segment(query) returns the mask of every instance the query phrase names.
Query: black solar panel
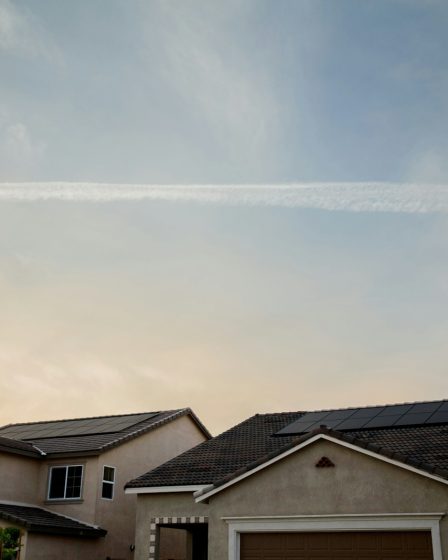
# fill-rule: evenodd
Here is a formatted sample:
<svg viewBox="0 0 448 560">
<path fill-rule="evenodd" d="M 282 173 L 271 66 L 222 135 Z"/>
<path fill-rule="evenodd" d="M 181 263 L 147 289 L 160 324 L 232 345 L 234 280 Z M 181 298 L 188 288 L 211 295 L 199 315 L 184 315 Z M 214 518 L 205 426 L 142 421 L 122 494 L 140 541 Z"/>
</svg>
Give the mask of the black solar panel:
<svg viewBox="0 0 448 560">
<path fill-rule="evenodd" d="M 145 413 L 103 418 L 60 421 L 41 422 L 33 424 L 28 424 L 16 425 L 0 429 L 0 435 L 15 439 L 26 440 L 60 437 L 101 434 L 118 432 L 131 427 L 156 415 L 158 413 Z"/>
<path fill-rule="evenodd" d="M 299 419 L 281 430 L 274 435 L 291 435 L 305 433 L 315 430 L 322 425 L 338 430 L 356 430 L 406 426 L 448 423 L 448 401 L 436 401 L 432 402 L 371 407 L 321 411 L 306 413 Z"/>
<path fill-rule="evenodd" d="M 359 409 L 358 408 L 354 414 L 353 413 L 353 418 L 372 418 L 383 411 L 386 407 L 368 407 L 370 408 Z"/>
</svg>

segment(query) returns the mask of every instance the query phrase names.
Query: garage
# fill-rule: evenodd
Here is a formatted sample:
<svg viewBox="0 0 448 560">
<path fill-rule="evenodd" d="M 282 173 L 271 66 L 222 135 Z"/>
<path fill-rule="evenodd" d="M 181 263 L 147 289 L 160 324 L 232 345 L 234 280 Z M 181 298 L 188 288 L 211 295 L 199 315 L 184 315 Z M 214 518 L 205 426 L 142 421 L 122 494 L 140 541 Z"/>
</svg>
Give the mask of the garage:
<svg viewBox="0 0 448 560">
<path fill-rule="evenodd" d="M 432 560 L 433 556 L 431 535 L 430 531 L 383 531 L 361 532 L 310 532 L 240 533 L 240 560 L 405 560 Z"/>
</svg>

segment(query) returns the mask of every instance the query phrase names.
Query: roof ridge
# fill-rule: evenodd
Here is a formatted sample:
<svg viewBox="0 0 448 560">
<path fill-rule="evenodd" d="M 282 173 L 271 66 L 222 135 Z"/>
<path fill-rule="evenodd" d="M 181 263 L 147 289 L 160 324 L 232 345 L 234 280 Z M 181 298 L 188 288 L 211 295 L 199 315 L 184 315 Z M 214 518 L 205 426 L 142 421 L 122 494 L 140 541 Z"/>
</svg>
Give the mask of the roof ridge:
<svg viewBox="0 0 448 560">
<path fill-rule="evenodd" d="M 157 466 L 145 473 L 132 479 L 125 484 L 125 488 L 132 487 L 135 482 L 142 479 L 150 473 L 158 471 L 179 460 L 183 457 L 193 452 L 196 453 L 199 448 L 213 445 L 215 441 L 223 437 L 241 427 L 245 424 L 250 424 L 254 419 L 266 416 L 266 414 L 261 414 L 257 413 L 245 419 L 240 422 L 208 440 L 206 440 L 187 450 Z M 277 415 L 277 413 L 271 413 L 271 415 Z"/>
<path fill-rule="evenodd" d="M 295 437 L 290 441 L 276 450 L 269 452 L 213 482 L 204 488 L 194 493 L 194 497 L 199 497 L 207 494 L 213 490 L 216 490 L 228 483 L 278 457 L 301 444 L 313 439 L 315 437 L 321 435 L 326 435 L 334 439 L 349 443 L 361 449 L 364 449 L 427 473 L 436 475 L 442 478 L 448 479 L 448 470 L 414 459 L 411 454 L 405 454 L 395 451 L 384 445 L 377 444 L 367 439 L 361 439 L 327 427 L 323 425 L 322 426 L 299 437 Z"/>
<path fill-rule="evenodd" d="M 427 404 L 439 402 L 448 402 L 448 399 L 440 398 L 440 399 L 417 401 L 409 401 L 392 403 L 384 404 L 374 404 L 359 406 L 349 406 L 338 408 L 330 408 L 316 409 L 305 411 L 308 412 L 323 412 L 340 411 L 354 409 L 365 409 L 381 407 L 388 407 L 404 405 Z"/>
<path fill-rule="evenodd" d="M 103 445 L 99 449 L 100 451 L 104 451 L 110 448 L 114 447 L 127 440 L 132 439 L 141 435 L 162 425 L 183 415 L 192 413 L 191 409 L 186 408 L 169 411 L 165 411 L 157 414 L 170 413 L 169 415 L 152 423 L 147 426 L 143 426 L 136 430 L 122 435 L 118 437 L 114 440 Z M 146 422 L 144 421 L 138 424 Z"/>
<path fill-rule="evenodd" d="M 28 422 L 23 422 L 11 423 L 6 425 L 0 426 L 0 429 L 17 426 L 33 425 L 54 422 L 64 422 L 86 420 L 94 420 L 106 418 L 114 418 L 128 416 L 134 416 L 146 414 L 158 414 L 170 412 L 178 412 L 185 409 L 175 409 L 171 410 L 150 411 L 129 413 L 125 413 L 109 415 L 94 416 L 88 417 L 68 418 L 52 420 L 44 420 Z"/>
<path fill-rule="evenodd" d="M 308 412 L 309 411 L 295 410 L 293 411 L 271 412 L 267 413 L 260 413 L 253 415 L 256 416 L 261 416 L 259 417 L 268 416 L 279 416 L 283 415 L 300 414 L 304 414 Z"/>
</svg>

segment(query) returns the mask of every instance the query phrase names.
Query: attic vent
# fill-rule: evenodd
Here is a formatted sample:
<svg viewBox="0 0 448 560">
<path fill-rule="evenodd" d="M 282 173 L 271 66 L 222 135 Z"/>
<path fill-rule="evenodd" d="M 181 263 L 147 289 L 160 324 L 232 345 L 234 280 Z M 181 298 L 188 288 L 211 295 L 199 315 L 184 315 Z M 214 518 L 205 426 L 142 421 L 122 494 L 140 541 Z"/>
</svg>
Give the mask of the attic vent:
<svg viewBox="0 0 448 560">
<path fill-rule="evenodd" d="M 324 456 L 324 457 L 321 458 L 315 465 L 316 468 L 324 468 L 333 467 L 335 466 L 333 462 L 328 458 Z"/>
</svg>

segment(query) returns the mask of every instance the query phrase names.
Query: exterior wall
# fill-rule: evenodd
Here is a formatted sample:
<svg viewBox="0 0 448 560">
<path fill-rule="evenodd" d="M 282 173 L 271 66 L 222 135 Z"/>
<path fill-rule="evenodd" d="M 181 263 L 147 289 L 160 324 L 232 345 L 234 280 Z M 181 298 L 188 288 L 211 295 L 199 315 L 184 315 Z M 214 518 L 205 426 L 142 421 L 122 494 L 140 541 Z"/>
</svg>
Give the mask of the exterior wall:
<svg viewBox="0 0 448 560">
<path fill-rule="evenodd" d="M 40 462 L 29 457 L 8 453 L 4 453 L 0 452 L 0 500 L 13 501 L 27 503 L 35 503 L 38 498 L 38 486 L 40 467 Z"/>
<path fill-rule="evenodd" d="M 136 495 L 124 494 L 124 485 L 129 481 L 205 440 L 205 436 L 189 416 L 182 416 L 177 419 L 114 448 L 99 456 L 41 461 L 7 453 L 0 453 L 0 499 L 31 504 L 101 527 L 108 531 L 107 537 L 96 539 L 66 538 L 48 535 L 29 534 L 26 560 L 61 560 L 104 560 L 107 556 L 122 560 L 131 560 L 134 555 L 130 548 L 135 542 Z M 49 473 L 51 465 L 84 465 L 82 495 L 80 500 L 47 500 Z M 105 465 L 117 468 L 113 500 L 101 499 L 103 469 Z"/>
<path fill-rule="evenodd" d="M 91 560 L 97 558 L 104 560 L 105 556 L 100 553 L 101 545 L 96 538 L 95 540 L 45 535 L 29 533 L 27 540 L 27 551 L 22 560 Z"/>
<path fill-rule="evenodd" d="M 189 416 L 183 416 L 175 420 L 107 452 L 103 454 L 98 458 L 96 477 L 98 482 L 96 498 L 96 512 L 95 523 L 108 531 L 105 541 L 105 556 L 124 558 L 128 559 L 133 557 L 130 551 L 130 546 L 135 544 L 135 523 L 137 496 L 125 494 L 124 487 L 127 482 L 165 462 L 205 440 L 205 436 Z M 101 483 L 104 466 L 111 466 L 116 468 L 116 479 L 113 500 L 101 499 Z"/>
<path fill-rule="evenodd" d="M 45 508 L 50 509 L 56 513 L 73 517 L 91 524 L 95 524 L 95 519 L 97 499 L 96 500 L 98 483 L 97 471 L 98 457 L 91 457 L 78 459 L 74 458 L 53 460 L 44 461 L 41 465 L 39 481 L 39 498 L 36 504 Z M 83 471 L 82 494 L 80 500 L 47 500 L 48 487 L 50 467 L 55 466 L 64 466 L 66 465 L 83 465 Z"/>
<path fill-rule="evenodd" d="M 209 558 L 215 560 L 228 560 L 228 525 L 221 517 L 240 516 L 276 516 L 346 514 L 421 513 L 447 512 L 448 507 L 448 486 L 327 441 L 319 441 L 211 497 L 209 503 L 195 503 L 192 494 L 141 494 L 138 499 L 136 560 L 148 560 L 148 524 L 151 517 L 200 515 L 209 517 Z M 441 520 L 442 548 L 444 556 L 448 559 L 448 519 Z M 334 468 L 316 468 L 315 464 L 323 455 L 328 457 L 336 464 Z"/>
<path fill-rule="evenodd" d="M 179 492 L 181 493 L 161 494 L 142 494 L 138 496 L 135 543 L 135 560 L 148 560 L 150 547 L 153 543 L 149 541 L 150 532 L 151 518 L 158 517 L 205 517 L 209 515 L 210 511 L 208 504 L 196 504 L 191 493 Z M 209 556 L 211 560 L 215 557 Z M 209 535 L 209 545 L 210 543 L 210 533 Z"/>
</svg>

